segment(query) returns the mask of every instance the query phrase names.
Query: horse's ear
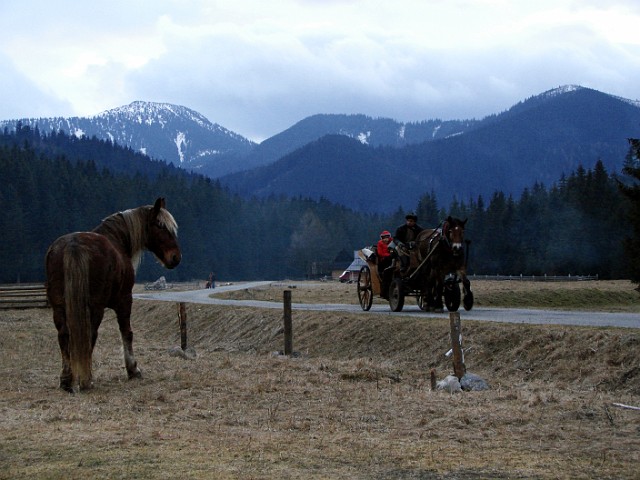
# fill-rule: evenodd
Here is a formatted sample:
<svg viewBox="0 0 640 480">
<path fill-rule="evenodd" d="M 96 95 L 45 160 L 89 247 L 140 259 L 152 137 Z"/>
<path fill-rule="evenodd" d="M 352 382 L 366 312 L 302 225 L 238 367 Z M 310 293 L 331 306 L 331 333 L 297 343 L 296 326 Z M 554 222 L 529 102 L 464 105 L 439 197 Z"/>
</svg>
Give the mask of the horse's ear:
<svg viewBox="0 0 640 480">
<path fill-rule="evenodd" d="M 166 205 L 165 198 L 161 197 L 159 197 L 155 202 L 154 206 L 154 210 L 157 212 L 162 208 L 166 208 L 165 205 Z"/>
<path fill-rule="evenodd" d="M 448 216 L 446 220 L 449 223 L 453 223 L 453 220 L 452 216 Z"/>
<path fill-rule="evenodd" d="M 468 220 L 468 218 L 465 218 L 465 220 L 461 222 L 463 227 L 465 226 Z"/>
</svg>

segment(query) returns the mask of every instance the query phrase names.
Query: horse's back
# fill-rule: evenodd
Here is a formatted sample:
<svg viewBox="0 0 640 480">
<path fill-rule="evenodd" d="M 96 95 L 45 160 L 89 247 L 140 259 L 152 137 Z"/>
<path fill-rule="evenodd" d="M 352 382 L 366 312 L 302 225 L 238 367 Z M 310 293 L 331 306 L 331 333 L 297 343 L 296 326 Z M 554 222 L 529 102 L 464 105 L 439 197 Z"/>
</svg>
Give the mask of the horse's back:
<svg viewBox="0 0 640 480">
<path fill-rule="evenodd" d="M 418 245 L 419 249 L 419 259 L 422 260 L 428 255 L 432 247 L 432 240 L 436 233 L 436 229 L 423 229 L 418 235 L 416 241 Z"/>
<path fill-rule="evenodd" d="M 114 285 L 119 290 L 133 286 L 133 270 L 131 265 L 115 248 L 105 236 L 92 232 L 76 232 L 61 236 L 52 243 L 47 252 L 46 259 L 47 291 L 49 301 L 52 306 L 64 306 L 65 284 L 65 274 L 69 275 L 69 268 L 79 268 L 75 275 L 85 275 L 91 297 L 91 301 L 97 305 L 107 306 L 113 293 Z M 81 257 L 86 263 L 86 271 L 80 272 Z"/>
<path fill-rule="evenodd" d="M 433 235 L 436 230 L 434 229 L 424 229 L 418 234 L 417 239 L 418 242 L 426 240 L 433 236 Z"/>
</svg>

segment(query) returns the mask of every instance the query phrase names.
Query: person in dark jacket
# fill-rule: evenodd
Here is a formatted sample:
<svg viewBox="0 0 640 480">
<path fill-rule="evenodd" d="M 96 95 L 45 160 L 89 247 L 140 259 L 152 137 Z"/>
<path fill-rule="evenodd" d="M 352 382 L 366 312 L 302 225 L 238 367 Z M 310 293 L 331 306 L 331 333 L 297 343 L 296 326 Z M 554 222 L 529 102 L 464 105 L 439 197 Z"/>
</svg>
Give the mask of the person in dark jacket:
<svg viewBox="0 0 640 480">
<path fill-rule="evenodd" d="M 405 274 L 409 268 L 410 260 L 409 251 L 414 248 L 414 243 L 416 240 L 418 235 L 423 229 L 417 222 L 418 218 L 414 212 L 410 212 L 405 217 L 405 223 L 397 228 L 394 237 L 394 241 L 398 248 L 397 249 L 401 264 L 401 274 Z"/>
</svg>

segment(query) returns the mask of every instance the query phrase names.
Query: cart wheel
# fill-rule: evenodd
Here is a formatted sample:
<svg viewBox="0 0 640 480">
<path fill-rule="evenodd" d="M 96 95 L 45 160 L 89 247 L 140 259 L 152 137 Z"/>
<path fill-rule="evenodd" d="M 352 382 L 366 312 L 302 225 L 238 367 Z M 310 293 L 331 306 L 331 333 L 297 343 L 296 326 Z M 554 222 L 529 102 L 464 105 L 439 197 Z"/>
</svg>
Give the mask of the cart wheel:
<svg viewBox="0 0 640 480">
<path fill-rule="evenodd" d="M 465 294 L 463 298 L 463 305 L 464 309 L 468 311 L 472 309 L 474 302 L 474 297 L 473 293 L 469 289 Z"/>
<path fill-rule="evenodd" d="M 444 300 L 448 311 L 453 312 L 457 311 L 459 308 L 461 299 L 461 295 L 460 290 L 458 284 L 453 284 L 444 287 Z"/>
<path fill-rule="evenodd" d="M 403 290 L 402 279 L 397 278 L 392 281 L 389 290 L 389 302 L 391 310 L 395 312 L 399 312 L 402 311 L 404 304 L 404 294 Z"/>
<path fill-rule="evenodd" d="M 358 276 L 358 282 L 357 289 L 358 297 L 361 308 L 365 311 L 369 311 L 372 305 L 373 296 L 371 278 L 371 274 L 370 270 L 368 266 L 363 266 L 360 270 Z"/>
</svg>

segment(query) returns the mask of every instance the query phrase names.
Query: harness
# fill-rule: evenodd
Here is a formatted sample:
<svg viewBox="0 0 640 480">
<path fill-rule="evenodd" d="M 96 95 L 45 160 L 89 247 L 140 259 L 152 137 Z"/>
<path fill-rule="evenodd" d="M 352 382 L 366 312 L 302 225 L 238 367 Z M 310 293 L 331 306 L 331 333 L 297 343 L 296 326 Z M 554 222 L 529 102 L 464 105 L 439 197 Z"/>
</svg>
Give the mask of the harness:
<svg viewBox="0 0 640 480">
<path fill-rule="evenodd" d="M 440 233 L 438 240 L 438 243 L 441 243 L 445 245 L 448 251 L 453 251 L 452 242 L 450 237 L 451 231 L 451 227 L 450 223 L 445 219 L 438 227 L 434 232 L 433 239 L 431 236 L 430 239 L 431 243 L 435 238 L 435 233 Z"/>
<path fill-rule="evenodd" d="M 451 243 L 449 237 L 450 227 L 449 222 L 445 220 L 442 224 L 442 239 L 447 245 L 450 250 L 451 248 Z"/>
<path fill-rule="evenodd" d="M 436 250 L 441 243 L 445 242 L 450 250 L 450 243 L 447 237 L 443 235 L 445 231 L 448 233 L 449 227 L 447 221 L 444 221 L 439 224 L 427 238 L 420 241 L 421 242 L 429 242 L 429 249 L 427 254 L 415 269 L 408 277 L 410 280 L 421 271 L 422 268 Z"/>
<path fill-rule="evenodd" d="M 450 226 L 448 221 L 444 220 L 435 228 L 428 238 L 422 241 L 428 241 L 430 246 L 429 251 L 430 253 L 439 243 L 444 243 L 450 251 L 451 249 L 451 242 L 449 238 Z M 431 246 L 435 240 L 436 242 L 435 246 Z"/>
<path fill-rule="evenodd" d="M 418 273 L 431 256 L 436 250 L 440 242 L 438 242 L 431 248 L 430 248 L 429 252 L 414 271 L 409 275 L 409 279 L 412 280 L 414 276 Z"/>
<path fill-rule="evenodd" d="M 427 238 L 420 241 L 423 242 L 429 242 L 429 249 L 427 255 L 421 261 L 415 270 L 408 276 L 411 280 L 421 269 L 439 247 L 444 248 L 449 252 L 453 251 L 450 237 L 451 229 L 451 224 L 446 220 L 440 221 L 440 223 Z"/>
</svg>

